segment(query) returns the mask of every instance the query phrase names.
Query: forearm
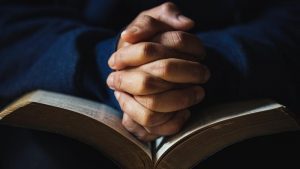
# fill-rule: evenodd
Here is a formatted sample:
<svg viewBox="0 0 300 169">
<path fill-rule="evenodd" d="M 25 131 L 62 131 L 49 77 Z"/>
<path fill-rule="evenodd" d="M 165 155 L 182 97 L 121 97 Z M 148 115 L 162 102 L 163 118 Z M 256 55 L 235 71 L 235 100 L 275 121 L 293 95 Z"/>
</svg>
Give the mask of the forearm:
<svg viewBox="0 0 300 169">
<path fill-rule="evenodd" d="M 0 98 L 2 106 L 28 91 L 39 89 L 43 89 L 86 97 L 103 101 L 108 104 L 113 104 L 106 88 L 105 80 L 111 70 L 106 66 L 108 58 L 114 49 L 115 43 L 114 33 L 105 29 L 90 27 L 80 21 L 65 16 L 71 15 L 70 13 L 66 14 L 67 10 L 63 10 L 51 8 L 43 9 L 32 8 L 20 6 L 2 6 L 1 9 L 2 16 L 0 18 L 0 54 L 1 58 L 0 67 Z"/>
</svg>

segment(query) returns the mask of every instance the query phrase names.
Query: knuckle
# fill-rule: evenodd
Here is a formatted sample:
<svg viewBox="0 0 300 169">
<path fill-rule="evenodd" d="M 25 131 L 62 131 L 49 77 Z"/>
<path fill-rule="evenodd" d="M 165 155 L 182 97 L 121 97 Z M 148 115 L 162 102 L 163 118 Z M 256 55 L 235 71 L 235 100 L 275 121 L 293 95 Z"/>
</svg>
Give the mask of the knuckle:
<svg viewBox="0 0 300 169">
<path fill-rule="evenodd" d="M 151 57 L 149 56 L 154 56 L 156 52 L 156 46 L 152 43 L 143 43 L 141 46 L 141 50 L 142 56 L 147 56 Z"/>
<path fill-rule="evenodd" d="M 156 26 L 157 24 L 157 23 L 156 19 L 146 14 L 146 12 L 141 12 L 138 16 L 130 25 L 130 26 L 134 26 L 139 28 L 142 29 L 143 29 Z"/>
<path fill-rule="evenodd" d="M 138 18 L 143 16 L 147 16 L 147 10 L 143 10 L 145 11 L 141 11 L 138 16 Z"/>
<path fill-rule="evenodd" d="M 142 126 L 146 127 L 150 127 L 154 126 L 157 122 L 158 121 L 154 112 L 150 111 L 146 111 L 144 114 L 144 117 L 141 123 Z"/>
<path fill-rule="evenodd" d="M 141 78 L 139 88 L 138 86 L 137 91 L 141 94 L 147 93 L 147 91 L 153 87 L 153 78 L 152 80 L 151 76 L 147 75 L 143 75 Z"/>
<path fill-rule="evenodd" d="M 126 127 L 126 129 L 128 125 L 129 126 L 128 120 L 124 118 L 122 120 L 122 125 Z"/>
<path fill-rule="evenodd" d="M 173 67 L 172 69 L 173 66 L 171 62 L 167 59 L 165 60 L 161 60 L 158 65 L 158 68 L 156 70 L 161 77 L 166 77 L 170 75 L 172 71 Z"/>
<path fill-rule="evenodd" d="M 126 101 L 121 101 L 120 104 L 120 106 L 124 112 L 126 112 L 130 111 L 130 104 Z"/>
<path fill-rule="evenodd" d="M 151 95 L 144 98 L 144 106 L 149 109 L 151 110 L 155 110 L 158 106 L 157 105 L 158 103 L 156 97 L 153 95 Z"/>
<path fill-rule="evenodd" d="M 141 16 L 137 19 L 137 23 L 135 23 L 144 27 L 148 26 L 153 25 L 156 23 L 154 18 L 150 17 L 152 16 L 144 15 L 139 15 Z"/>
<path fill-rule="evenodd" d="M 128 118 L 123 118 L 122 120 L 122 124 L 127 130 L 132 132 L 133 130 L 132 126 L 131 125 L 130 120 L 126 119 Z"/>
<path fill-rule="evenodd" d="M 179 47 L 183 46 L 186 38 L 185 33 L 184 33 L 181 31 L 174 31 L 176 32 L 171 32 L 170 37 L 171 35 L 171 39 L 174 45 Z"/>
<path fill-rule="evenodd" d="M 161 6 L 162 13 L 163 12 L 168 12 L 174 9 L 175 7 L 176 9 L 176 5 L 174 3 L 170 2 L 165 2 L 167 3 L 163 3 Z"/>
<path fill-rule="evenodd" d="M 145 114 L 143 119 L 141 123 L 141 125 L 145 127 L 149 127 L 153 125 L 153 114 L 151 113 L 147 113 L 149 114 Z"/>
</svg>

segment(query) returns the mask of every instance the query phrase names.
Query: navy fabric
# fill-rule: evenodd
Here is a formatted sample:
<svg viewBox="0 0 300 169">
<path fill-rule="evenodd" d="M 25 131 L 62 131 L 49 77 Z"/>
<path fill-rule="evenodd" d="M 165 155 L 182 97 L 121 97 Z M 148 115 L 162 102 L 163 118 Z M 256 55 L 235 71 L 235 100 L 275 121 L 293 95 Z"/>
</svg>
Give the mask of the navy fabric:
<svg viewBox="0 0 300 169">
<path fill-rule="evenodd" d="M 108 58 L 113 53 L 119 32 L 124 27 L 141 11 L 158 5 L 165 1 L 160 0 L 142 1 L 133 0 L 129 1 L 114 0 L 106 1 L 102 0 L 68 1 L 45 0 L 41 1 L 33 0 L 27 1 L 9 0 L 0 2 L 0 54 L 1 58 L 0 67 L 0 106 L 2 107 L 19 96 L 34 89 L 42 89 L 80 96 L 100 101 L 118 109 L 118 105 L 112 93 L 105 84 L 105 79 L 111 71 L 107 65 Z M 297 110 L 297 97 L 299 93 L 299 52 L 297 48 L 299 44 L 299 1 L 251 0 L 220 0 L 202 1 L 190 0 L 186 1 L 176 0 L 175 2 L 186 15 L 194 19 L 197 23 L 192 32 L 198 35 L 202 40 L 208 52 L 206 63 L 212 71 L 212 80 L 206 85 L 207 91 L 207 101 L 211 102 L 257 98 L 272 98 L 294 110 Z"/>
<path fill-rule="evenodd" d="M 0 5 L 0 108 L 27 92 L 37 89 L 42 89 L 69 94 L 99 101 L 118 109 L 118 105 L 111 90 L 107 87 L 105 82 L 108 75 L 111 71 L 107 64 L 107 60 L 114 51 L 120 31 L 129 23 L 143 10 L 159 5 L 166 1 L 160 0 L 149 0 L 145 1 L 135 0 L 45 0 L 1 0 Z M 299 46 L 300 28 L 300 2 L 296 0 L 208 0 L 174 0 L 184 14 L 196 21 L 195 28 L 190 31 L 200 37 L 207 51 L 207 57 L 204 62 L 212 71 L 211 79 L 205 86 L 207 96 L 205 102 L 209 104 L 214 102 L 259 98 L 271 98 L 285 105 L 295 112 L 299 112 L 299 103 L 300 85 L 299 66 L 300 58 Z M 1 131 L 9 135 L 13 133 L 14 137 L 1 137 L 1 141 L 6 144 L 0 144 L 0 153 L 7 154 L 3 146 L 14 146 L 18 143 L 9 140 L 20 140 L 24 141 L 20 149 L 11 152 L 10 161 L 0 160 L 0 164 L 5 163 L 6 168 L 41 168 L 33 162 L 40 159 L 53 168 L 68 168 L 52 159 L 56 155 L 47 154 L 43 149 L 49 149 L 46 144 L 38 144 L 36 140 L 41 136 L 32 136 L 31 131 L 19 131 L 15 129 L 8 129 L 0 126 Z M 71 149 L 53 142 L 63 153 Z M 27 158 L 31 154 L 35 154 L 31 158 Z M 75 159 L 75 153 L 70 153 Z"/>
</svg>

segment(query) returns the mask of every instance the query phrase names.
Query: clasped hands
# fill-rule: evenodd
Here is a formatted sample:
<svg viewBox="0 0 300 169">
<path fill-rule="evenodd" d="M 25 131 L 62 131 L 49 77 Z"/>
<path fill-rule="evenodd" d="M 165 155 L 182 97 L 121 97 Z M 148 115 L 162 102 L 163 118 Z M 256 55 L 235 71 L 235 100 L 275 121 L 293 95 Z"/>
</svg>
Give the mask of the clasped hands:
<svg viewBox="0 0 300 169">
<path fill-rule="evenodd" d="M 194 23 L 192 20 L 182 15 L 173 3 L 168 2 L 146 11 L 141 12 L 127 28 L 123 31 L 119 40 L 117 52 L 113 53 L 108 62 L 109 66 L 115 71 L 108 76 L 107 81 L 108 86 L 115 91 L 115 96 L 118 101 L 123 112 L 124 112 L 122 122 L 125 128 L 139 139 L 143 141 L 150 141 L 162 136 L 172 135 L 179 131 L 190 116 L 190 112 L 188 108 L 201 102 L 205 95 L 205 91 L 200 85 L 208 81 L 210 73 L 206 66 L 202 65 L 200 61 L 204 58 L 205 52 L 200 40 L 196 36 L 186 32 L 193 27 Z"/>
</svg>

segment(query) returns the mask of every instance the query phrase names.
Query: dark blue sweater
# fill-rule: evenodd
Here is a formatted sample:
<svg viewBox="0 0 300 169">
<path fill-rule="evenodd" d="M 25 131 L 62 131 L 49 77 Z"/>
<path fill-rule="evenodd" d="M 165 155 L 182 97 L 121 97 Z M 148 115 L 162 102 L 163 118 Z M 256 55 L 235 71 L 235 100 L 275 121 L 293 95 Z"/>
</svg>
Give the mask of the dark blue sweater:
<svg viewBox="0 0 300 169">
<path fill-rule="evenodd" d="M 40 0 L 1 0 L 0 5 L 0 108 L 25 93 L 35 89 L 42 89 L 75 95 L 101 101 L 114 107 L 118 107 L 111 90 L 107 88 L 105 82 L 108 75 L 111 71 L 107 65 L 107 61 L 114 50 L 119 31 L 134 19 L 139 12 L 158 5 L 165 1 L 159 0 L 150 0 L 146 1 L 134 0 Z M 258 98 L 272 98 L 294 110 L 298 110 L 300 91 L 300 77 L 297 73 L 300 68 L 299 38 L 300 34 L 300 1 L 286 0 L 191 0 L 178 0 L 174 1 L 185 14 L 196 21 L 196 27 L 191 31 L 200 37 L 209 53 L 205 62 L 212 71 L 212 78 L 206 86 L 207 90 L 207 102 L 213 102 Z"/>
</svg>

